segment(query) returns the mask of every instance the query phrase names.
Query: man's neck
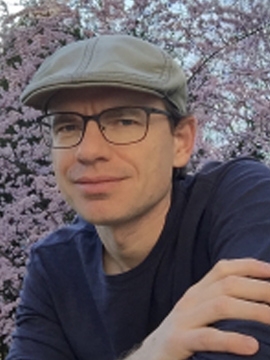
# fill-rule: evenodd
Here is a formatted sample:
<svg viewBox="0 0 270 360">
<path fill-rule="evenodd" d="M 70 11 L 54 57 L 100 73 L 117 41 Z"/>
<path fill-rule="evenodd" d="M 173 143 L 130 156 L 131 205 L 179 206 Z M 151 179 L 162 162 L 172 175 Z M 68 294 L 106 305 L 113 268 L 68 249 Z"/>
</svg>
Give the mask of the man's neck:
<svg viewBox="0 0 270 360">
<path fill-rule="evenodd" d="M 130 270 L 140 264 L 149 254 L 158 240 L 164 226 L 167 213 L 170 205 L 168 200 L 163 206 L 148 214 L 134 220 L 128 221 L 123 224 L 119 224 L 112 226 L 96 226 L 97 231 L 104 246 L 103 261 L 104 271 L 109 275 L 119 274 Z"/>
</svg>

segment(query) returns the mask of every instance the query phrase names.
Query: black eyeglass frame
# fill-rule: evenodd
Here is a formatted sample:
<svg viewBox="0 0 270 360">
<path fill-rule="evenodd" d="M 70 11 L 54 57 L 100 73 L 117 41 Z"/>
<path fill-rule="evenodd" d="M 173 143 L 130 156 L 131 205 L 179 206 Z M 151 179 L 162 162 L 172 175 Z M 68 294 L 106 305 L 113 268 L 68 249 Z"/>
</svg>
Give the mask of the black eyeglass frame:
<svg viewBox="0 0 270 360">
<path fill-rule="evenodd" d="M 74 145 L 68 146 L 52 146 L 52 144 L 48 144 L 51 148 L 56 149 L 69 149 L 78 146 L 82 141 L 84 137 L 88 121 L 93 121 L 97 123 L 99 129 L 104 139 L 108 142 L 115 145 L 127 145 L 137 143 L 143 140 L 147 135 L 149 127 L 150 115 L 153 114 L 161 114 L 167 116 L 168 120 L 172 119 L 172 115 L 168 111 L 155 108 L 151 107 L 137 106 L 124 106 L 120 107 L 109 108 L 104 110 L 98 114 L 90 115 L 84 115 L 80 113 L 76 112 L 68 111 L 62 111 L 49 113 L 47 112 L 38 117 L 37 120 L 39 123 L 41 128 L 41 132 L 43 133 L 42 128 L 42 124 L 44 124 L 43 119 L 49 116 L 57 115 L 72 114 L 81 117 L 83 121 L 83 128 L 82 133 L 80 138 Z M 114 110 L 121 110 L 124 109 L 139 109 L 143 110 L 146 114 L 146 124 L 145 131 L 142 137 L 136 140 L 123 143 L 119 143 L 114 141 L 109 140 L 106 136 L 103 131 L 102 125 L 100 123 L 100 117 L 104 115 L 104 113 Z"/>
</svg>

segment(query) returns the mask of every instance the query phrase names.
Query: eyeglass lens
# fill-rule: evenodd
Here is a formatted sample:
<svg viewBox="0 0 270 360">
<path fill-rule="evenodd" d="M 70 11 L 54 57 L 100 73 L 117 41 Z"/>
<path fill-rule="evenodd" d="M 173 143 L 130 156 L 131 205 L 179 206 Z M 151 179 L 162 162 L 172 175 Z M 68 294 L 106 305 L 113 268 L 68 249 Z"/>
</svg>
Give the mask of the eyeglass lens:
<svg viewBox="0 0 270 360">
<path fill-rule="evenodd" d="M 146 135 L 147 129 L 147 113 L 143 108 L 117 108 L 104 111 L 98 117 L 96 116 L 93 120 L 97 122 L 100 130 L 106 140 L 116 144 L 126 144 L 139 141 Z M 76 113 L 60 112 L 46 115 L 43 119 L 42 124 L 42 130 L 47 144 L 55 148 L 66 148 L 75 146 L 82 140 L 87 122 L 92 119 L 89 117 L 85 117 Z"/>
</svg>

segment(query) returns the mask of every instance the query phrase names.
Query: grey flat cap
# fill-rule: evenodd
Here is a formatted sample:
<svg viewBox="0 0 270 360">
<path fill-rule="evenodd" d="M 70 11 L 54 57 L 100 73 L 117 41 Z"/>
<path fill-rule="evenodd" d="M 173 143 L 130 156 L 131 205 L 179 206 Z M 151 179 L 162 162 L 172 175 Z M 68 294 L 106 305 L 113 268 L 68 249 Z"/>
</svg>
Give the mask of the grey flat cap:
<svg viewBox="0 0 270 360">
<path fill-rule="evenodd" d="M 135 37 L 124 35 L 105 35 L 71 43 L 61 48 L 46 59 L 34 75 L 32 80 L 22 93 L 21 99 L 24 104 L 41 110 L 53 93 L 62 89 L 101 86 L 110 86 L 131 89 L 151 93 L 168 100 L 175 105 L 181 114 L 186 114 L 187 88 L 185 77 L 179 65 L 165 52 L 156 46 Z"/>
</svg>

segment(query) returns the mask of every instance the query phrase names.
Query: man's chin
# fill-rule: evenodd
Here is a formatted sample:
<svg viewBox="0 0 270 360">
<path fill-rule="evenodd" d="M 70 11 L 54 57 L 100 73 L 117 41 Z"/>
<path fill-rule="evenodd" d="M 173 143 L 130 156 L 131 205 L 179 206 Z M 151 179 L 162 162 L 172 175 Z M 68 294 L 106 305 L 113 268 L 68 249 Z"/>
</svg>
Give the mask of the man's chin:
<svg viewBox="0 0 270 360">
<path fill-rule="evenodd" d="M 90 223 L 95 226 L 113 226 L 121 224 L 122 220 L 114 217 L 115 216 L 105 216 L 104 214 L 102 215 L 92 215 L 79 213 L 80 216 L 86 221 Z"/>
</svg>

